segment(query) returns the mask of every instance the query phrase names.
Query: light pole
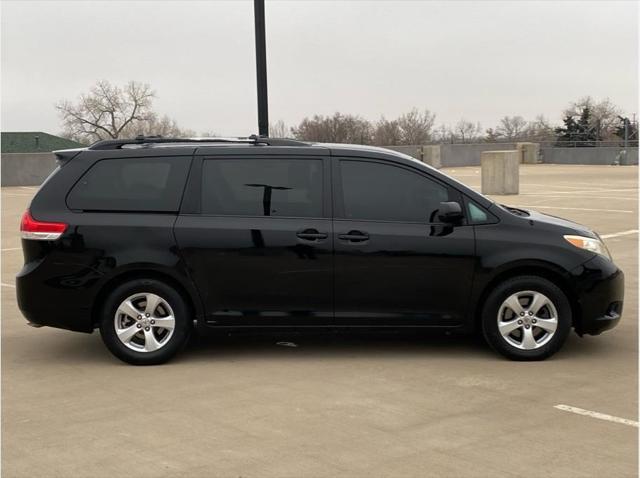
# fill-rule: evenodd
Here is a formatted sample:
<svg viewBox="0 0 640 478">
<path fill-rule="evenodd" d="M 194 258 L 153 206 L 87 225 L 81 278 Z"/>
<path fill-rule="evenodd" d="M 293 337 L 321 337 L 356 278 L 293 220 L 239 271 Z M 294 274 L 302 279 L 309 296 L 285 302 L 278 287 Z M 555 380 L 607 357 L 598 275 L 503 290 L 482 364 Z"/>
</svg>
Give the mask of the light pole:
<svg viewBox="0 0 640 478">
<path fill-rule="evenodd" d="M 269 134 L 268 107 L 267 82 L 266 57 L 265 24 L 265 13 L 264 0 L 254 0 L 255 37 L 256 51 L 257 94 L 259 136 L 268 138 Z"/>
</svg>

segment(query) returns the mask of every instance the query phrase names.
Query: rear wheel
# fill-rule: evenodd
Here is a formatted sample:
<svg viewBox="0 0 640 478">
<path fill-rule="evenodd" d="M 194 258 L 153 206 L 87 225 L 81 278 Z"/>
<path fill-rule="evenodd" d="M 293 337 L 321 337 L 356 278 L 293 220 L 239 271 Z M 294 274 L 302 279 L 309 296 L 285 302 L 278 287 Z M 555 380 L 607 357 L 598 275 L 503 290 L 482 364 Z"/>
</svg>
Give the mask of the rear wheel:
<svg viewBox="0 0 640 478">
<path fill-rule="evenodd" d="M 101 336 L 107 347 L 115 356 L 128 363 L 139 365 L 161 364 L 174 356 L 186 342 L 192 329 L 187 306 L 183 298 L 175 289 L 160 281 L 153 279 L 136 279 L 122 284 L 113 291 L 104 303 L 100 327 Z"/>
<path fill-rule="evenodd" d="M 565 341 L 570 331 L 572 320 L 571 308 L 568 300 L 562 290 L 549 280 L 535 276 L 522 276 L 510 279 L 496 287 L 487 298 L 482 313 L 482 328 L 485 339 L 494 350 L 513 360 L 542 360 L 552 355 L 559 350 Z"/>
</svg>

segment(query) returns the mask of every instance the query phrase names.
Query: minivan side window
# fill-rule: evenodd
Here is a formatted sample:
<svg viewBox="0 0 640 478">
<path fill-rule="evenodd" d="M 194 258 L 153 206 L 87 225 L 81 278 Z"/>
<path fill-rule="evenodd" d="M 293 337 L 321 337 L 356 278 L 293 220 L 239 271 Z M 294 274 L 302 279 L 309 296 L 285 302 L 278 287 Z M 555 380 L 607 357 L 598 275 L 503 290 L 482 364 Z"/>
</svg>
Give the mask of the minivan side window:
<svg viewBox="0 0 640 478">
<path fill-rule="evenodd" d="M 374 162 L 351 160 L 340 160 L 340 167 L 345 218 L 357 220 L 371 220 L 428 223 L 437 222 L 435 215 L 440 203 L 449 200 L 449 189 L 435 181 L 400 167 Z"/>
<path fill-rule="evenodd" d="M 295 217 L 323 217 L 322 198 L 323 181 L 322 160 L 310 159 L 208 159 L 203 162 L 202 187 L 202 214 L 209 215 L 260 216 Z"/>
<path fill-rule="evenodd" d="M 190 164 L 190 158 L 182 157 L 145 157 L 143 158 L 130 158 L 108 159 L 98 161 L 86 172 L 74 186 L 67 197 L 67 204 L 70 209 L 100 211 L 115 211 L 178 212 Z"/>
</svg>

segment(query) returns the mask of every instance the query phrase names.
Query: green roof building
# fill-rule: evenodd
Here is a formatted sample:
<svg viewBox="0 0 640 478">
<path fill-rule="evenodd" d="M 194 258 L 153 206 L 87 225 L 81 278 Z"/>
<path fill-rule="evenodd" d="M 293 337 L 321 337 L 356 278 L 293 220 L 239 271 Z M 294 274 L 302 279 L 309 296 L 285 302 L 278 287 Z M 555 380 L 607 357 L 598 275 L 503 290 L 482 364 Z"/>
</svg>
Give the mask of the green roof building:
<svg viewBox="0 0 640 478">
<path fill-rule="evenodd" d="M 77 142 L 42 132 L 2 132 L 0 140 L 2 153 L 33 153 L 50 152 L 56 150 L 82 147 L 86 146 Z"/>
</svg>

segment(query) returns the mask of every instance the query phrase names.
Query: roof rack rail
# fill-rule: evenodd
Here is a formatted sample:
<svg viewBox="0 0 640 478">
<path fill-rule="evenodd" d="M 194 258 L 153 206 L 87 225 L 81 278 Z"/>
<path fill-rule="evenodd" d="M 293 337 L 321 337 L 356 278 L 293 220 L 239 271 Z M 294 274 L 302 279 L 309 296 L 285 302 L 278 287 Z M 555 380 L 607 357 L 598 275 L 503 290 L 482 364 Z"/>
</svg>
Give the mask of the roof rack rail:
<svg viewBox="0 0 640 478">
<path fill-rule="evenodd" d="M 311 146 L 308 142 L 285 138 L 272 138 L 268 137 L 260 136 L 253 134 L 247 138 L 254 140 L 258 144 L 263 144 L 273 146 Z"/>
<path fill-rule="evenodd" d="M 139 145 L 143 147 L 155 144 L 178 143 L 228 143 L 247 144 L 277 146 L 309 146 L 309 144 L 304 142 L 288 139 L 261 137 L 256 135 L 252 135 L 248 137 L 228 138 L 217 137 L 207 138 L 182 138 L 155 136 L 146 136 L 140 135 L 133 139 L 124 139 L 104 140 L 96 142 L 88 147 L 92 150 L 105 150 L 120 149 L 124 146 L 133 145 Z"/>
</svg>

